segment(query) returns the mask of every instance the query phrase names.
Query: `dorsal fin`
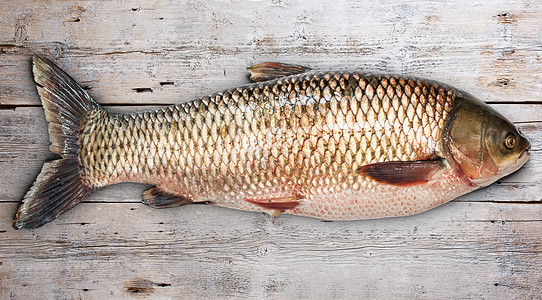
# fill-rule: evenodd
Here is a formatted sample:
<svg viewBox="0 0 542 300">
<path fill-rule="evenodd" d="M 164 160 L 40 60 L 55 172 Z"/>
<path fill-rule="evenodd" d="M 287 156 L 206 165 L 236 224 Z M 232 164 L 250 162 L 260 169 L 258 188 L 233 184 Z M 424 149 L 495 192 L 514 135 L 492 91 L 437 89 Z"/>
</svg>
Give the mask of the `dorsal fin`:
<svg viewBox="0 0 542 300">
<path fill-rule="evenodd" d="M 287 76 L 304 73 L 310 70 L 310 68 L 298 65 L 281 63 L 273 62 L 264 62 L 247 68 L 250 74 L 251 74 L 250 79 L 255 82 L 260 82 L 267 81 Z"/>
</svg>

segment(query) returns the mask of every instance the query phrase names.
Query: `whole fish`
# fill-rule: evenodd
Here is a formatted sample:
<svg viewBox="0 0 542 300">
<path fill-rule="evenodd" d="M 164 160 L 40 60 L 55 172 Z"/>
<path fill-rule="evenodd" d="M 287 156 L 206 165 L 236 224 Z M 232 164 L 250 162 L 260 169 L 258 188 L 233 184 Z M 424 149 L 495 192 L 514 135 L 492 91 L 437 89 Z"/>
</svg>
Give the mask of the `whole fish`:
<svg viewBox="0 0 542 300">
<path fill-rule="evenodd" d="M 168 107 L 143 113 L 125 114 L 104 110 L 75 81 L 49 60 L 37 56 L 33 58 L 34 79 L 45 110 L 51 144 L 49 150 L 63 157 L 46 163 L 21 204 L 14 222 L 16 229 L 36 228 L 50 221 L 79 203 L 92 192 L 107 185 L 123 182 L 147 183 L 156 186 L 143 193 L 143 203 L 158 208 L 201 202 L 249 211 L 262 211 L 275 215 L 286 213 L 332 220 L 352 220 L 413 215 L 427 210 L 491 183 L 519 169 L 528 160 L 530 144 L 513 124 L 496 111 L 467 93 L 437 82 L 418 78 L 357 72 L 313 72 L 302 66 L 274 63 L 263 63 L 249 68 L 254 83 Z"/>
</svg>

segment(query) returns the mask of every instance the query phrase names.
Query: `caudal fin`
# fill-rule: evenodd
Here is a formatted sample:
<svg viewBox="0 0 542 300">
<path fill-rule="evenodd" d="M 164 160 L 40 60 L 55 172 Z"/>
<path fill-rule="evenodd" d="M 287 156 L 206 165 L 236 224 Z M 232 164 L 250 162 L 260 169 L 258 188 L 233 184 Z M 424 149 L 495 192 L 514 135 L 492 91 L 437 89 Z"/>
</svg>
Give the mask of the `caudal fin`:
<svg viewBox="0 0 542 300">
<path fill-rule="evenodd" d="M 89 113 L 100 107 L 77 82 L 50 61 L 42 57 L 34 56 L 33 61 L 33 67 L 34 79 L 44 108 L 47 121 L 50 141 L 50 151 L 58 154 L 63 158 L 49 162 L 46 162 L 37 178 L 25 196 L 13 223 L 14 229 L 28 229 L 40 227 L 81 202 L 94 189 L 82 180 L 83 173 L 78 162 L 79 140 L 79 130 Z"/>
</svg>

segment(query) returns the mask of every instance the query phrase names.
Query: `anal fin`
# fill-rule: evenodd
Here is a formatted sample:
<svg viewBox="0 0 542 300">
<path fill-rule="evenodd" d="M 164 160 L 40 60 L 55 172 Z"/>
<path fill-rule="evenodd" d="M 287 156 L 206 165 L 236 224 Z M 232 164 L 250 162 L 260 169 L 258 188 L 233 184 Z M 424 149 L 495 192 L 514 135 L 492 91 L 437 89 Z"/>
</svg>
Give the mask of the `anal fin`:
<svg viewBox="0 0 542 300">
<path fill-rule="evenodd" d="M 287 76 L 304 73 L 310 70 L 310 68 L 298 65 L 281 63 L 271 62 L 265 62 L 249 67 L 248 70 L 251 75 L 250 79 L 255 82 L 260 82 L 267 81 Z"/>
<path fill-rule="evenodd" d="M 274 194 L 272 195 L 266 195 L 259 197 L 249 197 L 245 198 L 245 201 L 257 205 L 266 209 L 275 210 L 281 212 L 286 210 L 293 209 L 302 203 L 299 201 L 304 198 L 300 195 L 280 194 Z"/>
<path fill-rule="evenodd" d="M 408 161 L 393 161 L 376 163 L 362 166 L 357 171 L 361 174 L 376 181 L 397 186 L 410 186 L 427 183 L 433 179 L 445 167 L 442 159 L 438 159 L 434 160 Z"/>
<path fill-rule="evenodd" d="M 167 208 L 185 205 L 185 204 L 189 204 L 194 202 L 193 200 L 187 197 L 181 195 L 177 195 L 166 192 L 157 187 L 154 187 L 143 192 L 142 197 L 143 198 L 142 203 L 151 207 L 156 208 Z"/>
</svg>

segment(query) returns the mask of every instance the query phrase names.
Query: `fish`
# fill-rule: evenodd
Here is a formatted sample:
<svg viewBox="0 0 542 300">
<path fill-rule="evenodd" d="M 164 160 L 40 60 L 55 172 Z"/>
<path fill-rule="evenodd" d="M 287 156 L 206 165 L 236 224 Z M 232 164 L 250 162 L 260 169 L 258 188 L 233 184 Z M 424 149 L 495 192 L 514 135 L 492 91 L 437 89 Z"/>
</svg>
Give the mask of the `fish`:
<svg viewBox="0 0 542 300">
<path fill-rule="evenodd" d="M 490 184 L 522 167 L 529 158 L 530 142 L 514 125 L 497 111 L 468 93 L 439 82 L 415 77 L 352 71 L 321 72 L 299 65 L 271 62 L 261 63 L 248 68 L 254 82 L 197 99 L 142 113 L 119 113 L 104 109 L 73 79 L 46 57 L 33 56 L 34 80 L 45 111 L 50 141 L 49 150 L 60 157 L 47 162 L 24 197 L 13 222 L 15 229 L 33 229 L 53 220 L 82 201 L 93 192 L 108 185 L 124 182 L 146 183 L 153 186 L 142 193 L 142 203 L 154 208 L 168 208 L 199 202 L 235 209 L 267 213 L 275 217 L 283 213 L 329 220 L 357 220 L 414 215 L 423 212 Z"/>
</svg>

